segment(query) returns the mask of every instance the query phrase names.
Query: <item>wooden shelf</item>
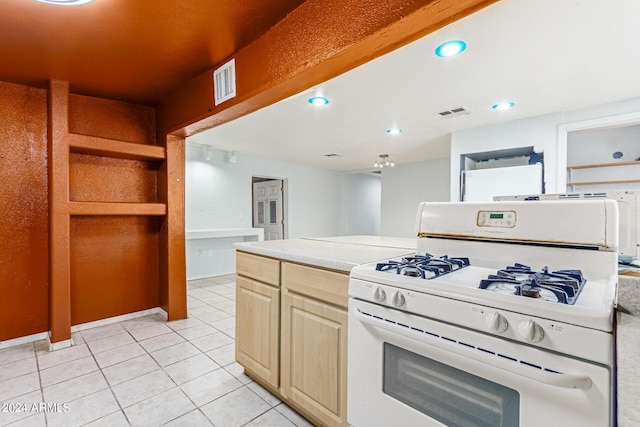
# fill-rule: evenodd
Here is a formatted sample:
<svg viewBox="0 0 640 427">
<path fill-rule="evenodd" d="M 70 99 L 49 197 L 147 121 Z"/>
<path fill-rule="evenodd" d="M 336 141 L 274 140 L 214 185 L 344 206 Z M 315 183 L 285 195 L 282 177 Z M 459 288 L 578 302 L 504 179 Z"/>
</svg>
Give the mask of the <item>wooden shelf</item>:
<svg viewBox="0 0 640 427">
<path fill-rule="evenodd" d="M 617 166 L 634 165 L 640 165 L 640 161 L 632 161 L 628 162 L 605 163 L 597 164 L 584 165 L 568 166 L 567 168 L 568 170 L 585 169 L 592 168 L 613 167 Z"/>
<path fill-rule="evenodd" d="M 68 141 L 71 152 L 75 153 L 96 155 L 137 160 L 141 160 L 162 161 L 166 159 L 166 151 L 164 147 L 127 142 L 71 133 L 68 136 Z"/>
<path fill-rule="evenodd" d="M 101 216 L 112 215 L 153 216 L 165 216 L 167 212 L 167 208 L 165 204 L 161 203 L 120 203 L 98 202 L 69 202 L 69 213 L 72 215 Z"/>
</svg>

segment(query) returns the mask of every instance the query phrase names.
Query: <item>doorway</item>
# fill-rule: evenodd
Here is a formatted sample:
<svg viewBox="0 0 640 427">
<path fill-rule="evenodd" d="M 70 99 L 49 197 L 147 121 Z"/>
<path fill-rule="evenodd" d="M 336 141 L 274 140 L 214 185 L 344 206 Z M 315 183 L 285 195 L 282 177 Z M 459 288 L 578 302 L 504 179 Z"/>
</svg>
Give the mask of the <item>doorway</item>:
<svg viewBox="0 0 640 427">
<path fill-rule="evenodd" d="M 264 231 L 264 240 L 279 240 L 285 238 L 286 230 L 286 223 L 285 219 L 286 213 L 285 207 L 286 195 L 285 188 L 286 180 L 263 177 L 252 177 L 252 206 L 253 228 L 262 228 Z"/>
</svg>

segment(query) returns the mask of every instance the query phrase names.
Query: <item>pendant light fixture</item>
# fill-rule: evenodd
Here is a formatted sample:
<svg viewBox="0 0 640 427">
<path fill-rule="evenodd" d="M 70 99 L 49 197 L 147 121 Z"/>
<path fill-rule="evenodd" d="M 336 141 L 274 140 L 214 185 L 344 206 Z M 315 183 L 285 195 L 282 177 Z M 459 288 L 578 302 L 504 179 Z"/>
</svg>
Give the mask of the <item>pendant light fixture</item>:
<svg viewBox="0 0 640 427">
<path fill-rule="evenodd" d="M 390 167 L 394 167 L 395 165 L 394 161 L 390 159 L 388 154 L 381 154 L 380 156 L 379 154 L 380 160 L 376 160 L 374 163 L 374 167 L 379 168 Z"/>
</svg>

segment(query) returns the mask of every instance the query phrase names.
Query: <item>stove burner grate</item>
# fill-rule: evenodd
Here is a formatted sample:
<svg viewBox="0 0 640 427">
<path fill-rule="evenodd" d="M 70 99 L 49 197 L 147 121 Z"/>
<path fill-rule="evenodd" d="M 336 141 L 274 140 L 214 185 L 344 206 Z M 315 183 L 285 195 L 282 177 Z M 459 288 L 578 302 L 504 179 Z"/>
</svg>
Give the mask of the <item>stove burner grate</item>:
<svg viewBox="0 0 640 427">
<path fill-rule="evenodd" d="M 428 253 L 423 255 L 407 256 L 398 261 L 391 260 L 391 261 L 379 263 L 375 266 L 377 271 L 385 271 L 425 279 L 431 279 L 452 272 L 470 265 L 469 259 L 459 257 L 451 258 L 446 255 L 439 257 L 435 257 Z"/>
<path fill-rule="evenodd" d="M 546 266 L 540 271 L 532 271 L 530 267 L 522 264 L 517 263 L 504 269 L 480 281 L 479 288 L 504 293 L 510 293 L 515 295 L 533 298 L 538 298 L 548 301 L 573 305 L 586 282 L 580 270 L 560 270 L 549 272 Z"/>
</svg>

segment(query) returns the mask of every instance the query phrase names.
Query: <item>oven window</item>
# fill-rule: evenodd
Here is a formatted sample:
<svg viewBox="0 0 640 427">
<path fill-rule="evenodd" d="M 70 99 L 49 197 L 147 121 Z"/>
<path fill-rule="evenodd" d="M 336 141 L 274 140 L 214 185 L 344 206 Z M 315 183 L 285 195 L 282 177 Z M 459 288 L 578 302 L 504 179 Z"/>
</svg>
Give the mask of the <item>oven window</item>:
<svg viewBox="0 0 640 427">
<path fill-rule="evenodd" d="M 401 348 L 384 342 L 384 358 L 383 389 L 384 393 L 450 427 L 519 427 L 519 393 L 512 389 Z"/>
</svg>

